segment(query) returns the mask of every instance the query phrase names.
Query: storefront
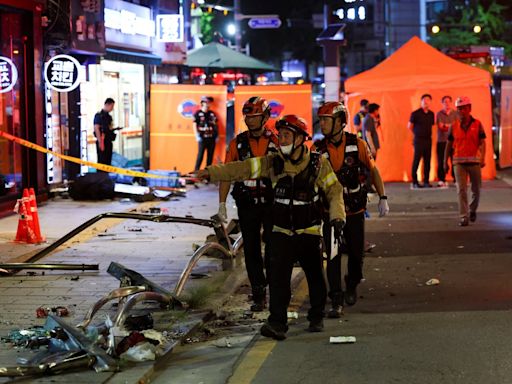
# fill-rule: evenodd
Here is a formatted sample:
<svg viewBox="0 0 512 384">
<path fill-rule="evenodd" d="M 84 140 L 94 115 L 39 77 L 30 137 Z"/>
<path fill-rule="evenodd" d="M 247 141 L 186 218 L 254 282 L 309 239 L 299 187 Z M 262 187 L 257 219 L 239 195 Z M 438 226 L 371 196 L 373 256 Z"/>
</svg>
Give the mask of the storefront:
<svg viewBox="0 0 512 384">
<path fill-rule="evenodd" d="M 36 1 L 20 0 L 0 0 L 0 130 L 10 134 L 44 146 L 43 121 L 43 96 L 41 83 L 42 43 L 41 15 L 42 4 Z M 14 200 L 21 195 L 23 188 L 33 187 L 39 195 L 45 192 L 45 177 L 44 156 L 22 147 L 12 142 L 2 138 L 0 142 L 0 215 L 13 210 Z"/>
<path fill-rule="evenodd" d="M 114 145 L 114 153 L 112 165 L 121 166 L 133 166 L 138 165 L 149 167 L 149 86 L 152 67 L 161 63 L 160 57 L 151 53 L 156 29 L 152 9 L 119 0 L 106 0 L 104 11 L 105 22 L 106 52 L 97 64 L 88 64 L 86 80 L 80 87 L 82 129 L 87 131 L 87 146 L 88 160 L 97 161 L 93 122 L 94 116 L 101 109 L 106 98 L 113 98 L 116 103 L 112 113 L 114 127 L 119 128 Z"/>
</svg>

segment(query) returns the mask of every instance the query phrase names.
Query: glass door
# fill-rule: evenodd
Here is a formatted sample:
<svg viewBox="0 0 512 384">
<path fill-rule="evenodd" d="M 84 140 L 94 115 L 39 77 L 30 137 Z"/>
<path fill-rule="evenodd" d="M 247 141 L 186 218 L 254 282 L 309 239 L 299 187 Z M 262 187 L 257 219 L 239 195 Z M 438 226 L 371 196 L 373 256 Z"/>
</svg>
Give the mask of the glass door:
<svg viewBox="0 0 512 384">
<path fill-rule="evenodd" d="M 0 130 L 9 134 L 22 138 L 26 138 L 26 129 L 24 125 L 25 99 L 23 79 L 24 75 L 24 49 L 22 28 L 23 14 L 0 8 Z M 19 145 L 0 137 L 0 196 L 17 194 L 21 191 L 22 181 L 22 150 Z"/>
</svg>

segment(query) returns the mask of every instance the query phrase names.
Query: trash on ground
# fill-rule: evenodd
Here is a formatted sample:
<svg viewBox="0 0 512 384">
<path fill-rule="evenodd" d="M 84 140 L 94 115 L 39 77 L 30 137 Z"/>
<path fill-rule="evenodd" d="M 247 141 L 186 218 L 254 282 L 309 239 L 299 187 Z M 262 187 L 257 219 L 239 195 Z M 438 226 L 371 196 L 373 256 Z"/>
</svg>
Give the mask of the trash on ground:
<svg viewBox="0 0 512 384">
<path fill-rule="evenodd" d="M 142 228 L 140 227 L 128 227 L 127 230 L 129 232 L 142 232 Z"/>
<path fill-rule="evenodd" d="M 218 348 L 231 348 L 232 346 L 228 338 L 224 338 L 216 340 L 213 344 Z"/>
<path fill-rule="evenodd" d="M 153 329 L 148 329 L 141 332 L 144 336 L 147 339 L 156 341 L 160 344 L 164 344 L 168 341 L 165 334 L 161 332 L 157 331 Z"/>
<path fill-rule="evenodd" d="M 72 281 L 78 281 L 80 277 L 78 276 L 74 276 L 69 279 Z"/>
<path fill-rule="evenodd" d="M 129 361 L 135 362 L 150 361 L 155 360 L 156 356 L 155 351 L 155 346 L 148 342 L 142 342 L 128 349 L 127 351 L 120 355 L 120 358 Z"/>
<path fill-rule="evenodd" d="M 330 338 L 329 342 L 332 344 L 348 344 L 355 343 L 356 341 L 356 337 L 352 336 L 337 336 L 333 337 L 330 337 Z"/>
<path fill-rule="evenodd" d="M 56 316 L 61 317 L 65 317 L 69 315 L 69 311 L 66 307 L 62 306 L 52 307 L 53 308 L 48 307 L 44 307 L 42 306 L 36 309 L 36 317 L 39 318 L 46 318 L 51 312 L 56 314 Z"/>
<path fill-rule="evenodd" d="M 287 318 L 290 319 L 298 319 L 298 312 L 289 311 L 288 313 L 287 311 Z"/>
<path fill-rule="evenodd" d="M 425 283 L 428 286 L 438 285 L 440 284 L 440 280 L 436 279 L 437 278 L 433 278 L 429 280 Z"/>
<path fill-rule="evenodd" d="M 140 333 L 136 331 L 132 332 L 127 336 L 122 339 L 119 343 L 117 343 L 116 349 L 116 353 L 119 357 L 120 356 L 131 348 L 142 342 L 146 342 L 147 341 L 143 334 Z"/>
</svg>

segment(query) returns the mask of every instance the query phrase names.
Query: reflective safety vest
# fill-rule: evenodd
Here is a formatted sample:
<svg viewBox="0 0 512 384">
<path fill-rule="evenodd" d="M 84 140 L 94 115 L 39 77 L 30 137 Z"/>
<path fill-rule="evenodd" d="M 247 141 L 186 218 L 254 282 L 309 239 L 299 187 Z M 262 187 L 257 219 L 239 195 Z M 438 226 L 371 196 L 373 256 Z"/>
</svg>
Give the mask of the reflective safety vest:
<svg viewBox="0 0 512 384">
<path fill-rule="evenodd" d="M 479 152 L 481 125 L 480 121 L 471 117 L 471 121 L 468 129 L 466 130 L 462 129 L 461 122 L 457 121 L 452 125 L 453 147 L 454 147 L 453 158 L 453 164 L 462 163 L 479 163 L 480 161 Z"/>
<path fill-rule="evenodd" d="M 235 182 L 233 189 L 232 194 L 238 207 L 246 207 L 258 204 L 270 204 L 273 198 L 272 185 L 270 179 L 266 178 L 250 179 L 241 182 Z M 236 137 L 238 160 L 243 161 L 247 159 L 258 157 L 251 151 L 249 131 L 240 134 Z M 277 138 L 271 131 L 265 130 L 260 140 L 268 140 L 266 151 L 258 156 L 263 156 L 272 152 L 277 152 Z"/>
<path fill-rule="evenodd" d="M 281 232 L 289 235 L 298 234 L 310 234 L 319 235 L 322 218 L 322 206 L 316 181 L 320 170 L 321 163 L 320 154 L 312 152 L 310 155 L 310 161 L 307 167 L 301 172 L 293 177 L 289 175 L 279 179 L 274 187 L 274 202 L 272 212 L 273 212 L 274 232 Z"/>
<path fill-rule="evenodd" d="M 367 170 L 364 164 L 360 161 L 359 156 L 358 139 L 356 135 L 344 131 L 345 139 L 345 144 L 343 164 L 340 169 L 334 171 L 343 188 L 343 195 L 345 207 L 347 214 L 354 214 L 366 209 L 367 203 L 367 189 L 366 184 L 367 174 Z M 329 159 L 328 143 L 326 138 L 314 143 L 316 147 L 323 157 Z"/>
</svg>

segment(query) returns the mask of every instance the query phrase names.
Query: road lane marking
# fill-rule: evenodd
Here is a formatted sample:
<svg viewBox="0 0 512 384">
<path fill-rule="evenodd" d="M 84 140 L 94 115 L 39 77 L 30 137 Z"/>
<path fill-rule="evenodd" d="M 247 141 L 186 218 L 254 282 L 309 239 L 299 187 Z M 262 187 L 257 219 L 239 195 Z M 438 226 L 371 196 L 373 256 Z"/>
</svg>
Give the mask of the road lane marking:
<svg viewBox="0 0 512 384">
<path fill-rule="evenodd" d="M 249 345 L 247 351 L 241 358 L 238 364 L 235 368 L 232 375 L 227 382 L 229 384 L 250 384 L 255 378 L 260 369 L 278 342 L 275 340 L 267 338 L 259 338 Z M 303 277 L 300 283 L 294 292 L 289 309 L 300 308 L 308 296 L 308 289 L 306 279 Z M 281 343 L 286 343 L 286 339 L 285 341 L 281 341 Z"/>
</svg>

